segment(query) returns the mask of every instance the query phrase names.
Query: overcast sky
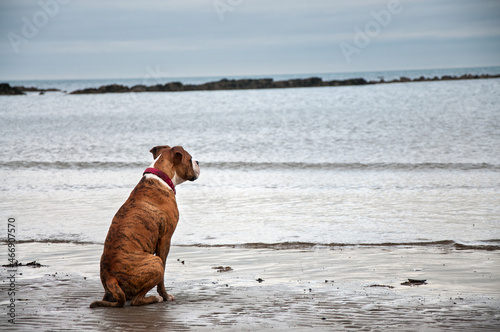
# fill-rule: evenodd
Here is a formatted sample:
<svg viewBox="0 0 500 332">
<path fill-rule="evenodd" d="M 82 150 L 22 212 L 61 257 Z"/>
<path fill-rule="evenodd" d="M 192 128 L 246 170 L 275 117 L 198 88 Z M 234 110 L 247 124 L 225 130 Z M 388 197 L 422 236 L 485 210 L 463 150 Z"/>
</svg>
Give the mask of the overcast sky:
<svg viewBox="0 0 500 332">
<path fill-rule="evenodd" d="M 292 74 L 491 66 L 500 65 L 500 0 L 249 0 L 0 0 L 0 80 L 28 79 L 139 78 L 151 74 L 169 77 Z"/>
</svg>

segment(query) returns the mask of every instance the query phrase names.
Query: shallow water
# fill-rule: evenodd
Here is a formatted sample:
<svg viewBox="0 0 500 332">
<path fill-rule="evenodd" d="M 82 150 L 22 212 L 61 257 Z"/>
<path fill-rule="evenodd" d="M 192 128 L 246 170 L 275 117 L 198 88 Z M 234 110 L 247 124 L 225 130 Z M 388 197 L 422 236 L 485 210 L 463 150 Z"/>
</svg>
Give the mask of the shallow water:
<svg viewBox="0 0 500 332">
<path fill-rule="evenodd" d="M 149 149 L 157 144 L 182 145 L 200 162 L 202 174 L 196 182 L 183 184 L 177 189 L 181 220 L 172 241 L 179 245 L 206 245 L 298 242 L 313 245 L 420 244 L 434 246 L 467 245 L 471 248 L 500 249 L 500 96 L 500 79 L 301 89 L 89 95 L 55 94 L 0 97 L 0 124 L 2 153 L 0 157 L 0 207 L 5 216 L 17 219 L 17 241 L 80 242 L 102 243 L 112 218 L 152 160 Z M 0 239 L 6 239 L 6 227 L 0 229 Z"/>
</svg>

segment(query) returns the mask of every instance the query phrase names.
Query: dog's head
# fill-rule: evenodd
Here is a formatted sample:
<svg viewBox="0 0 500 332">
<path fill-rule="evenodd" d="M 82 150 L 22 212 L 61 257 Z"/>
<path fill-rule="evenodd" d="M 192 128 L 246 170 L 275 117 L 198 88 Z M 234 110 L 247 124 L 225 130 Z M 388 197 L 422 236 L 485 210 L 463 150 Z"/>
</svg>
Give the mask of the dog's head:
<svg viewBox="0 0 500 332">
<path fill-rule="evenodd" d="M 200 170 L 198 161 L 194 160 L 191 155 L 180 146 L 171 147 L 166 145 L 164 146 L 156 146 L 150 150 L 155 160 L 151 167 L 153 167 L 160 170 L 169 176 L 176 185 L 186 181 L 194 181 L 200 176 Z"/>
</svg>

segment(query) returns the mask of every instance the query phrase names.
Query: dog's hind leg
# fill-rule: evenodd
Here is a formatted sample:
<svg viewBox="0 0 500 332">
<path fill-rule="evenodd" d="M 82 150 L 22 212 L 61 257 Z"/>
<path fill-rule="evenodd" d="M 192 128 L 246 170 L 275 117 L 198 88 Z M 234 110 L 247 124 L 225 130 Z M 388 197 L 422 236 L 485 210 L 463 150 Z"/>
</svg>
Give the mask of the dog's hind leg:
<svg viewBox="0 0 500 332">
<path fill-rule="evenodd" d="M 163 283 L 164 275 L 164 268 L 161 259 L 157 256 L 152 255 L 148 255 L 143 261 L 141 267 L 136 270 L 136 275 L 141 277 L 142 282 L 141 288 L 135 297 L 134 295 L 130 305 L 137 306 L 159 302 L 163 302 L 164 298 L 158 295 L 145 297 L 149 290 L 161 283 Z"/>
<path fill-rule="evenodd" d="M 102 301 L 116 302 L 115 301 L 115 300 L 113 296 L 110 292 L 106 290 Z"/>
<path fill-rule="evenodd" d="M 106 289 L 104 297 L 102 301 L 95 301 L 90 304 L 90 308 L 101 307 L 124 307 L 126 300 L 125 294 L 119 285 L 117 279 L 111 275 L 106 282 Z M 106 301 L 111 297 L 117 301 L 111 302 L 113 301 Z"/>
<path fill-rule="evenodd" d="M 134 306 L 139 306 L 143 305 L 148 304 L 163 302 L 163 297 L 156 295 L 145 297 L 146 292 L 148 291 L 145 291 L 133 298 L 130 304 Z"/>
</svg>

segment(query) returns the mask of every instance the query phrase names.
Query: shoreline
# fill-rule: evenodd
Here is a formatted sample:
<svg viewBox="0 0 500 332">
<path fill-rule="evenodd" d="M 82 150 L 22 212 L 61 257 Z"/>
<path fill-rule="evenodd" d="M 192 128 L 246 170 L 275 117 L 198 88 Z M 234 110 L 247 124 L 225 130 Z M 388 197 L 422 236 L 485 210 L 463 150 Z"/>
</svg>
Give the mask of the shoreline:
<svg viewBox="0 0 500 332">
<path fill-rule="evenodd" d="M 24 263 L 37 260 L 42 266 L 37 268 L 25 266 L 17 268 L 16 281 L 16 327 L 23 331 L 48 330 L 164 330 L 166 326 L 177 331 L 193 331 L 218 329 L 237 330 L 343 330 L 448 330 L 491 331 L 500 327 L 500 258 L 495 252 L 430 248 L 359 248 L 263 249 L 173 246 L 168 257 L 165 278 L 166 290 L 176 296 L 176 301 L 135 307 L 127 303 L 125 308 L 88 308 L 90 302 L 102 297 L 103 292 L 99 276 L 99 261 L 103 245 L 92 244 L 44 243 L 17 243 L 16 258 Z M 419 286 L 404 286 L 408 279 L 428 280 Z M 5 314 L 0 320 L 0 327 L 12 329 Z M 2 261 L 6 260 L 7 246 L 0 247 Z M 9 298 L 3 297 L 0 304 L 5 307 Z"/>
<path fill-rule="evenodd" d="M 500 78 L 500 74 L 483 74 L 479 75 L 465 74 L 460 76 L 454 76 L 446 75 L 439 77 L 421 77 L 413 79 L 406 77 L 402 77 L 388 81 L 381 79 L 377 81 L 368 81 L 362 78 L 355 78 L 343 80 L 339 80 L 323 81 L 323 79 L 318 77 L 312 77 L 304 79 L 292 79 L 279 81 L 275 81 L 271 78 L 253 79 L 222 79 L 218 81 L 209 82 L 201 84 L 184 84 L 180 82 L 171 82 L 164 84 L 159 84 L 150 86 L 142 85 L 137 85 L 130 87 L 119 84 L 104 85 L 97 88 L 88 88 L 76 90 L 69 93 L 56 88 L 41 89 L 33 87 L 15 86 L 11 86 L 7 83 L 0 83 L 0 95 L 24 95 L 28 92 L 38 92 L 41 94 L 48 92 L 62 92 L 70 94 L 94 94 L 117 93 L 161 92 L 213 91 L 232 90 L 284 89 L 289 88 L 328 87 L 369 85 L 382 84 L 403 83 L 439 81 L 489 79 Z"/>
<path fill-rule="evenodd" d="M 436 250 L 468 250 L 491 251 L 499 251 L 500 247 L 499 243 L 500 239 L 489 239 L 487 240 L 477 241 L 473 243 L 465 243 L 452 240 L 423 241 L 421 242 L 403 242 L 359 243 L 318 243 L 294 241 L 290 241 L 271 243 L 258 242 L 246 243 L 208 244 L 195 243 L 193 244 L 177 244 L 176 247 L 195 248 L 208 248 L 246 249 L 297 250 L 305 250 L 328 249 L 333 250 L 374 248 L 395 249 L 424 248 Z M 103 245 L 103 242 L 83 241 L 56 239 L 40 240 L 31 239 L 27 240 L 17 240 L 16 244 L 34 244 L 32 243 L 45 244 L 92 245 Z M 6 245 L 9 243 L 6 239 L 1 239 L 0 245 Z"/>
</svg>

